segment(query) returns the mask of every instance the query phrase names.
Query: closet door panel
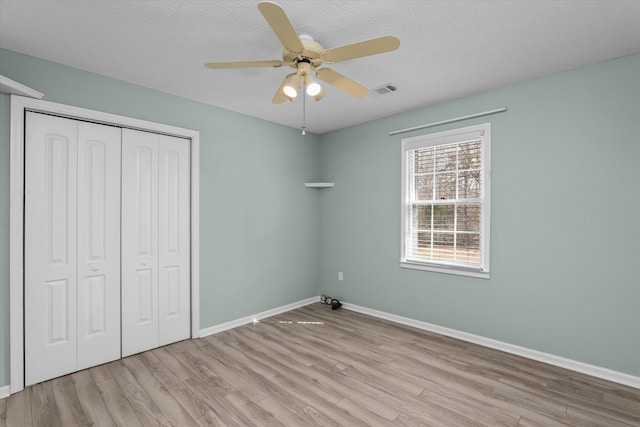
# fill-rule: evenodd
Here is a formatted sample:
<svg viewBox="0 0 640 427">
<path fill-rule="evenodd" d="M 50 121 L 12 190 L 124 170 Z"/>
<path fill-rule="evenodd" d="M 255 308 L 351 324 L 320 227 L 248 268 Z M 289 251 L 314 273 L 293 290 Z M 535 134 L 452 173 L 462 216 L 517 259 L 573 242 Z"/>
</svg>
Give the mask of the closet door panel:
<svg viewBox="0 0 640 427">
<path fill-rule="evenodd" d="M 25 225 L 24 249 L 25 253 L 25 384 L 29 385 L 75 371 L 77 362 L 76 351 L 77 340 L 76 333 L 76 232 L 77 126 L 75 121 L 36 113 L 29 112 L 26 119 L 25 152 Z"/>
<path fill-rule="evenodd" d="M 158 195 L 158 135 L 129 129 L 123 129 L 122 148 L 122 329 L 122 355 L 126 356 L 153 348 L 158 347 L 158 240 Z"/>
<path fill-rule="evenodd" d="M 119 358 L 121 353 L 120 342 L 120 188 L 121 150 L 121 129 L 116 127 L 80 122 L 78 126 L 78 307 L 78 370 L 108 362 Z"/>
<path fill-rule="evenodd" d="M 190 337 L 190 182 L 190 141 L 182 138 L 160 135 L 159 140 L 159 180 L 158 184 L 159 216 L 159 345 L 164 345 Z"/>
</svg>

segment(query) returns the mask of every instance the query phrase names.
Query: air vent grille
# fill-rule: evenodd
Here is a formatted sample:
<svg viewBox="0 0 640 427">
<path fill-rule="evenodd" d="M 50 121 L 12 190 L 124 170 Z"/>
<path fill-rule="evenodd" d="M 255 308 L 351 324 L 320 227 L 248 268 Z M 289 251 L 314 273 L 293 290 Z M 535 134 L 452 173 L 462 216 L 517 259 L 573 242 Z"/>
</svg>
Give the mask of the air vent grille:
<svg viewBox="0 0 640 427">
<path fill-rule="evenodd" d="M 377 96 L 397 91 L 397 86 L 394 85 L 394 84 L 389 83 L 373 88 L 370 92 L 371 94 Z"/>
</svg>

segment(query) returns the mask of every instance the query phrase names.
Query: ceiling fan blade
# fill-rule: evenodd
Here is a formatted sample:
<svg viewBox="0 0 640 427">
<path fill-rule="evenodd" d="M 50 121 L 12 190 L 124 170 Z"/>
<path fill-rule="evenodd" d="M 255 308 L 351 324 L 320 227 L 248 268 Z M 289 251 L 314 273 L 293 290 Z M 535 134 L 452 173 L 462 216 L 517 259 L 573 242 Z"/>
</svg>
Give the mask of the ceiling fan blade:
<svg viewBox="0 0 640 427">
<path fill-rule="evenodd" d="M 279 60 L 273 60 L 269 61 L 246 61 L 224 62 L 210 62 L 204 64 L 206 68 L 215 69 L 243 68 L 277 67 L 284 65 L 284 62 Z"/>
<path fill-rule="evenodd" d="M 296 75 L 296 73 L 291 73 L 284 78 L 283 81 L 274 96 L 272 100 L 272 103 L 277 104 L 283 103 L 290 99 L 285 96 L 285 95 L 283 91 L 284 87 L 287 82 L 288 78 L 293 75 Z"/>
<path fill-rule="evenodd" d="M 383 53 L 395 50 L 399 47 L 400 43 L 399 39 L 394 36 L 388 35 L 356 43 L 335 48 L 327 50 L 323 57 L 326 62 L 334 63 L 357 58 Z"/>
<path fill-rule="evenodd" d="M 270 26 L 284 47 L 290 51 L 296 53 L 300 53 L 303 51 L 304 47 L 297 33 L 292 25 L 283 9 L 278 4 L 268 1 L 264 1 L 259 3 L 258 7 L 263 16 Z"/>
<path fill-rule="evenodd" d="M 368 93 L 368 89 L 365 87 L 341 74 L 329 68 L 324 68 L 317 71 L 316 74 L 317 78 L 324 81 L 349 94 L 356 97 L 365 97 Z"/>
</svg>

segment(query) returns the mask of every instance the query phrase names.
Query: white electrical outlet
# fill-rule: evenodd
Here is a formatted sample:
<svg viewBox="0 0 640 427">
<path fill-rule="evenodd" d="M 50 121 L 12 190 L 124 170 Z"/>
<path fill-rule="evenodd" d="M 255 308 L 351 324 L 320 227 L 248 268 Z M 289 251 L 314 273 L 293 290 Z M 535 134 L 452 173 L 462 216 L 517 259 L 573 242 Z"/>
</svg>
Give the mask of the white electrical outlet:
<svg viewBox="0 0 640 427">
<path fill-rule="evenodd" d="M 338 281 L 343 281 L 343 272 L 338 272 Z"/>
</svg>

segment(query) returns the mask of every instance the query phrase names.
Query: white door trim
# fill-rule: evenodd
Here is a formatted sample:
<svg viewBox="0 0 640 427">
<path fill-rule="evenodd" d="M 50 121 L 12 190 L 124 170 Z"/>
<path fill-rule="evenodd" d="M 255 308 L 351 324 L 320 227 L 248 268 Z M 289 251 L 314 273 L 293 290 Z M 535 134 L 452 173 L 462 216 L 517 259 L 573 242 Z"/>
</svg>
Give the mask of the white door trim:
<svg viewBox="0 0 640 427">
<path fill-rule="evenodd" d="M 24 389 L 24 315 L 23 272 L 24 261 L 23 257 L 24 241 L 23 229 L 24 199 L 24 144 L 25 110 L 53 114 L 66 117 L 187 138 L 191 140 L 191 335 L 193 339 L 200 335 L 199 320 L 199 187 L 199 131 L 192 130 L 61 104 L 11 94 L 10 163 L 10 346 L 10 392 L 15 393 Z"/>
</svg>

